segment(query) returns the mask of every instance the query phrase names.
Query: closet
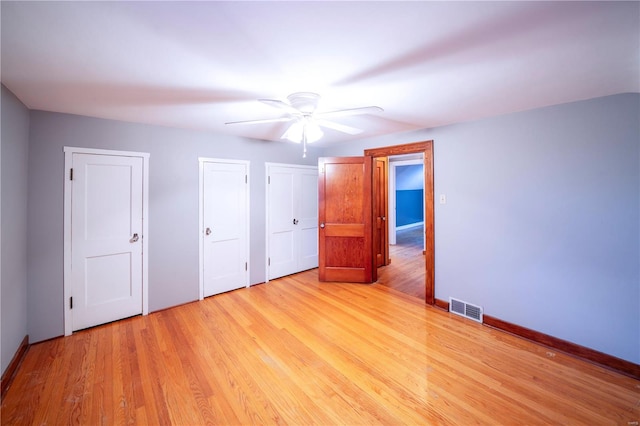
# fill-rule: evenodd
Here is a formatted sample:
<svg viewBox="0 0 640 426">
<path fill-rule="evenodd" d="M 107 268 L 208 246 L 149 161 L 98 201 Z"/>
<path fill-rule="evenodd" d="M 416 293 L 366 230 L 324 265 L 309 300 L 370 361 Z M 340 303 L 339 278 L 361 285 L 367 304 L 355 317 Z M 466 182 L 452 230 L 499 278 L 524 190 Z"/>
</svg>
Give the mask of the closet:
<svg viewBox="0 0 640 426">
<path fill-rule="evenodd" d="M 266 216 L 267 248 L 266 275 L 268 280 L 314 268 L 318 266 L 318 170 L 316 166 L 307 166 L 286 164 L 266 163 Z"/>
</svg>

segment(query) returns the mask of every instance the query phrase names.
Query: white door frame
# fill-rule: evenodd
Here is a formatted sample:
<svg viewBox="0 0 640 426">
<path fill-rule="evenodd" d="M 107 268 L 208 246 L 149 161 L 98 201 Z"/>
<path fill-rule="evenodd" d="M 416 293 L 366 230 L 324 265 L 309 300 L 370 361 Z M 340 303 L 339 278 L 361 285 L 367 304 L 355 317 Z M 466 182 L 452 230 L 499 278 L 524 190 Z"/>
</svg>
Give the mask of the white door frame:
<svg viewBox="0 0 640 426">
<path fill-rule="evenodd" d="M 72 292 L 71 273 L 71 229 L 72 219 L 71 215 L 72 189 L 70 175 L 73 159 L 73 154 L 86 154 L 115 156 L 138 157 L 142 158 L 143 164 L 143 184 L 142 199 L 143 214 L 142 223 L 143 227 L 142 234 L 142 315 L 147 315 L 149 311 L 148 304 L 148 214 L 149 162 L 150 153 L 96 149 L 64 146 L 64 216 L 63 261 L 64 265 L 63 274 L 64 333 L 67 337 L 72 334 L 72 312 L 68 302 Z"/>
<path fill-rule="evenodd" d="M 389 207 L 388 211 L 389 235 L 389 244 L 396 245 L 396 166 L 421 165 L 424 167 L 424 159 L 416 160 L 408 160 L 392 161 L 390 156 L 389 167 L 389 178 L 388 201 Z M 423 202 L 423 217 L 426 217 L 424 211 L 425 207 Z M 424 172 L 423 174 L 423 189 L 424 187 Z"/>
<path fill-rule="evenodd" d="M 281 167 L 296 168 L 310 170 L 318 170 L 318 166 L 281 163 L 266 162 L 265 165 L 265 244 L 265 284 L 269 282 L 269 260 L 270 254 L 269 250 L 270 244 L 270 230 L 269 225 L 270 221 L 269 212 L 270 201 L 269 196 L 269 173 L 271 167 Z"/>
<path fill-rule="evenodd" d="M 213 158 L 199 157 L 199 206 L 198 208 L 199 214 L 198 223 L 199 231 L 199 300 L 204 300 L 204 241 L 203 237 L 205 232 L 204 225 L 204 163 L 209 162 L 232 164 L 242 164 L 246 165 L 247 180 L 246 201 L 247 210 L 246 219 L 246 231 L 247 229 L 245 251 L 248 267 L 245 287 L 250 287 L 250 273 L 251 269 L 250 254 L 250 161 L 244 160 L 236 160 Z"/>
</svg>

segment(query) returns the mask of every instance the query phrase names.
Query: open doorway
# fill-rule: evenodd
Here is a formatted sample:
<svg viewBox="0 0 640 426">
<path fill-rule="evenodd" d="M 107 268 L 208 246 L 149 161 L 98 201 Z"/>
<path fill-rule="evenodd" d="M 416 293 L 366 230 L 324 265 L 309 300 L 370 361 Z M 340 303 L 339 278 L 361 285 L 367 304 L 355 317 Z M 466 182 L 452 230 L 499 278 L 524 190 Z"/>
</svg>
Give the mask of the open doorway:
<svg viewBox="0 0 640 426">
<path fill-rule="evenodd" d="M 425 240 L 424 225 L 424 174 L 423 153 L 388 156 L 388 224 L 389 257 L 390 261 L 387 267 L 380 269 L 378 283 L 423 300 L 426 299 L 424 255 Z"/>
<path fill-rule="evenodd" d="M 424 249 L 424 231 L 421 235 L 414 235 L 419 233 L 418 228 L 424 229 L 425 206 L 424 201 L 424 174 L 423 153 L 417 154 L 388 156 L 389 173 L 388 186 L 389 242 L 392 246 L 397 243 L 396 239 L 398 235 L 402 238 L 408 235 L 413 235 L 420 238 L 422 249 Z"/>
<path fill-rule="evenodd" d="M 423 250 L 399 246 L 398 244 L 389 246 L 391 263 L 379 270 L 378 283 L 403 291 L 421 298 L 428 304 L 434 305 L 435 301 L 434 262 L 434 226 L 433 173 L 433 141 L 415 143 L 365 150 L 365 155 L 375 158 L 383 157 L 387 159 L 402 155 L 417 154 L 422 156 L 423 172 L 423 227 L 419 231 L 423 236 Z M 387 214 L 391 227 L 395 230 L 395 218 Z M 420 282 L 424 283 L 423 293 L 416 284 Z M 395 236 L 397 242 L 397 233 L 394 232 Z M 392 236 L 390 232 L 389 243 Z M 413 290 L 407 290 L 410 286 Z"/>
</svg>

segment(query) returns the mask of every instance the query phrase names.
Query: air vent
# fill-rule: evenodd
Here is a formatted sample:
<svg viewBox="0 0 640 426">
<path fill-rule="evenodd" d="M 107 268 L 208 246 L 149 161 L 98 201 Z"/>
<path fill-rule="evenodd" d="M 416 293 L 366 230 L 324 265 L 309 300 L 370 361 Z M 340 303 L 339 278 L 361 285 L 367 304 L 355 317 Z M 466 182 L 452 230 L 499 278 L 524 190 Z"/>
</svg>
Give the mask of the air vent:
<svg viewBox="0 0 640 426">
<path fill-rule="evenodd" d="M 456 299 L 450 297 L 449 302 L 449 308 L 450 312 L 464 317 L 481 323 L 483 322 L 483 311 L 481 307 Z"/>
</svg>

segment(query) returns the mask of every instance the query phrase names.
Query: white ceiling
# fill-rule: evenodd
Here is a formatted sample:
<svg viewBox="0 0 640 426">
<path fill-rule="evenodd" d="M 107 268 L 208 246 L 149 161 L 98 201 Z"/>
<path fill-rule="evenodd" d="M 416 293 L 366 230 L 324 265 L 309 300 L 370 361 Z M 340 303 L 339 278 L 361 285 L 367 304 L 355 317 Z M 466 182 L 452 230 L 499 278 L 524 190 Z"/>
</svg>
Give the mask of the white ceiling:
<svg viewBox="0 0 640 426">
<path fill-rule="evenodd" d="M 279 140 L 286 124 L 226 126 L 227 121 L 281 117 L 281 111 L 255 100 L 259 98 L 285 99 L 293 91 L 315 91 L 322 96 L 318 111 L 374 105 L 384 108 L 381 114 L 340 118 L 339 122 L 366 130 L 362 135 L 352 136 L 327 130 L 321 144 L 436 126 L 578 100 L 626 92 L 640 92 L 640 2 L 161 2 L 1 2 L 1 81 L 30 108 L 136 122 L 205 130 L 268 140 Z"/>
</svg>

